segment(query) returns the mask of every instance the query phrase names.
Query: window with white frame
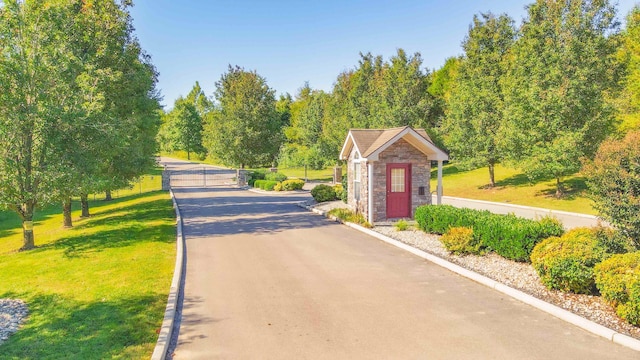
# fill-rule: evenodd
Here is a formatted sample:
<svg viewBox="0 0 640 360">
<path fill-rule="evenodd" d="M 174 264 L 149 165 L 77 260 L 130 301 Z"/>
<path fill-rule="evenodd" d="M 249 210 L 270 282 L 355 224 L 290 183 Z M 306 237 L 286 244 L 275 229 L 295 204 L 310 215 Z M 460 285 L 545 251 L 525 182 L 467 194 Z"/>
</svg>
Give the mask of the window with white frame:
<svg viewBox="0 0 640 360">
<path fill-rule="evenodd" d="M 354 174 L 353 181 L 354 197 L 356 201 L 360 201 L 360 196 L 361 174 L 361 163 L 359 162 L 354 162 Z"/>
</svg>

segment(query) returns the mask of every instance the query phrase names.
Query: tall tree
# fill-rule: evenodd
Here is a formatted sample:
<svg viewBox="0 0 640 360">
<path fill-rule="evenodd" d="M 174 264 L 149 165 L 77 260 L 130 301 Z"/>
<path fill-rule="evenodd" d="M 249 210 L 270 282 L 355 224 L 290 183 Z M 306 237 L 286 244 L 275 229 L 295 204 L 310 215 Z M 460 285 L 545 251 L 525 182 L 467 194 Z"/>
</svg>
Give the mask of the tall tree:
<svg viewBox="0 0 640 360">
<path fill-rule="evenodd" d="M 455 84 L 451 90 L 448 112 L 441 130 L 447 147 L 452 152 L 452 157 L 464 167 L 472 168 L 488 166 L 490 187 L 495 186 L 495 165 L 504 157 L 498 146 L 498 131 L 503 121 L 503 92 L 500 84 L 505 72 L 505 58 L 515 39 L 516 32 L 513 20 L 507 15 L 496 16 L 490 13 L 474 16 L 469 32 L 462 45 L 465 52 L 464 58 L 460 61 Z"/>
<path fill-rule="evenodd" d="M 207 112 L 199 111 L 195 101 L 191 101 L 187 98 L 180 97 L 175 102 L 174 107 L 168 116 L 172 118 L 169 123 L 175 126 L 176 142 L 175 149 L 186 151 L 189 161 L 192 152 L 198 153 L 202 156 L 207 152 L 203 145 L 202 135 L 203 129 L 203 116 L 206 116 Z"/>
<path fill-rule="evenodd" d="M 615 35 L 619 26 L 615 19 L 615 9 L 605 0 L 538 0 L 528 7 L 528 17 L 523 23 L 520 36 L 514 45 L 509 69 L 504 81 L 505 97 L 505 123 L 501 135 L 510 157 L 532 179 L 543 177 L 555 178 L 557 186 L 556 197 L 563 194 L 562 178 L 581 169 L 579 158 L 592 156 L 600 143 L 611 130 L 613 122 L 613 110 L 605 100 L 608 92 L 616 88 L 618 64 L 614 56 L 617 46 Z"/>
<path fill-rule="evenodd" d="M 275 91 L 268 86 L 265 79 L 253 71 L 247 71 L 240 67 L 229 66 L 228 70 L 216 84 L 215 97 L 218 103 L 218 107 L 205 127 L 206 146 L 212 154 L 226 164 L 243 168 L 247 165 L 255 166 L 272 164 L 275 160 L 283 138 L 280 119 L 276 108 Z"/>
<path fill-rule="evenodd" d="M 627 69 L 624 80 L 624 87 L 620 96 L 616 97 L 614 102 L 619 112 L 620 125 L 619 128 L 622 133 L 626 133 L 627 131 L 640 129 L 640 5 L 636 5 L 627 16 L 626 25 L 622 35 L 622 44 L 619 55 L 622 61 L 627 65 Z"/>
</svg>

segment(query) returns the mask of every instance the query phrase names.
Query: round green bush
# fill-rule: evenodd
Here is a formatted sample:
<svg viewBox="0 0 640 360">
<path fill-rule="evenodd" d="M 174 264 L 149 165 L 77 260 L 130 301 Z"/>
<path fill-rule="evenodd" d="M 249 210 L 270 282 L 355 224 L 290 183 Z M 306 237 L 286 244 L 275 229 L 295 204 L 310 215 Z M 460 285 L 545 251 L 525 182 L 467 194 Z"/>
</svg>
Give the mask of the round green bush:
<svg viewBox="0 0 640 360">
<path fill-rule="evenodd" d="M 546 239 L 536 245 L 531 254 L 531 261 L 533 266 L 538 273 L 543 284 L 552 289 L 577 293 L 592 294 L 596 292 L 595 282 L 593 270 L 595 265 L 609 256 L 598 240 L 596 230 L 591 228 L 576 228 L 559 237 L 555 236 Z"/>
<path fill-rule="evenodd" d="M 455 254 L 480 254 L 481 245 L 477 239 L 475 239 L 472 228 L 468 227 L 452 227 L 443 234 L 440 238 L 440 240 L 448 251 Z"/>
<path fill-rule="evenodd" d="M 303 180 L 299 179 L 288 179 L 290 180 L 286 180 L 281 183 L 281 188 L 283 191 L 287 191 L 300 190 L 302 189 L 305 183 Z"/>
<path fill-rule="evenodd" d="M 315 201 L 319 203 L 322 202 L 331 201 L 336 200 L 336 194 L 334 189 L 332 186 L 321 184 L 315 187 L 311 190 L 311 194 Z"/>
<path fill-rule="evenodd" d="M 616 308 L 618 315 L 630 323 L 637 326 L 640 325 L 640 251 L 630 253 L 613 255 L 606 260 L 595 266 L 594 272 L 596 285 L 603 298 Z"/>
</svg>

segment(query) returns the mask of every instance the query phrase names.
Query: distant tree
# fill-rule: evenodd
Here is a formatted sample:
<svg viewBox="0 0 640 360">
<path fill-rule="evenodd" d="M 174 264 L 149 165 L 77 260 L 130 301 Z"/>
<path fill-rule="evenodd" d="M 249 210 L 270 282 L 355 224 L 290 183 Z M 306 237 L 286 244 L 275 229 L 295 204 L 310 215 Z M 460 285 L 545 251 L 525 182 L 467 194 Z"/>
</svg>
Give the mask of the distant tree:
<svg viewBox="0 0 640 360">
<path fill-rule="evenodd" d="M 593 160 L 586 160 L 584 171 L 587 177 L 587 182 L 595 207 L 603 218 L 635 242 L 636 247 L 640 248 L 640 196 L 640 131 L 630 131 L 623 140 L 610 139 L 601 144 Z"/>
<path fill-rule="evenodd" d="M 613 123 L 613 110 L 605 100 L 608 94 L 616 89 L 618 63 L 614 57 L 617 48 L 616 35 L 619 26 L 615 19 L 615 8 L 606 1 L 596 0 L 538 0 L 528 7 L 528 16 L 523 23 L 520 36 L 512 48 L 509 68 L 504 82 L 505 96 L 505 122 L 500 135 L 511 161 L 523 169 L 530 178 L 550 177 L 556 179 L 558 197 L 563 194 L 562 178 L 580 170 L 580 157 L 593 155 L 601 141 L 610 133 Z"/>
<path fill-rule="evenodd" d="M 464 167 L 469 168 L 488 166 L 490 187 L 495 186 L 495 166 L 504 156 L 498 145 L 498 131 L 503 121 L 503 92 L 500 83 L 506 70 L 505 59 L 515 39 L 516 32 L 513 20 L 506 15 L 496 16 L 489 13 L 474 16 L 469 32 L 462 44 L 465 54 L 458 66 L 455 83 L 451 88 L 447 114 L 441 129 L 447 148 L 451 151 L 452 157 Z"/>
<path fill-rule="evenodd" d="M 194 101 L 180 97 L 175 102 L 174 107 L 168 115 L 171 119 L 170 124 L 175 127 L 175 142 L 174 149 L 183 150 L 187 152 L 187 159 L 190 160 L 192 152 L 202 155 L 207 152 L 203 145 L 203 118 L 206 114 L 201 115 L 196 106 Z"/>
<path fill-rule="evenodd" d="M 229 66 L 228 70 L 216 84 L 215 97 L 218 104 L 205 128 L 206 146 L 212 154 L 226 164 L 240 167 L 269 165 L 274 162 L 283 139 L 280 119 L 276 107 L 275 92 L 267 85 L 266 80 L 254 71 L 247 71 L 242 68 Z"/>
</svg>

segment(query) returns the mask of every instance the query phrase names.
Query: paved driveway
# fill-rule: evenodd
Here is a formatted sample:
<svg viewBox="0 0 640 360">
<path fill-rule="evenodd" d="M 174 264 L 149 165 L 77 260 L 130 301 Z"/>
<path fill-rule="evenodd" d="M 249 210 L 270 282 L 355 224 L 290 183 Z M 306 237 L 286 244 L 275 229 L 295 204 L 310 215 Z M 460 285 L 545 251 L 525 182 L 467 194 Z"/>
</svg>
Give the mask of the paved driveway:
<svg viewBox="0 0 640 360">
<path fill-rule="evenodd" d="M 639 359 L 639 353 L 611 343 L 467 279 L 458 276 L 428 262 L 356 231 L 300 209 L 293 204 L 309 195 L 275 196 L 228 188 L 179 188 L 174 190 L 183 215 L 187 249 L 186 285 L 175 359 Z"/>
</svg>

